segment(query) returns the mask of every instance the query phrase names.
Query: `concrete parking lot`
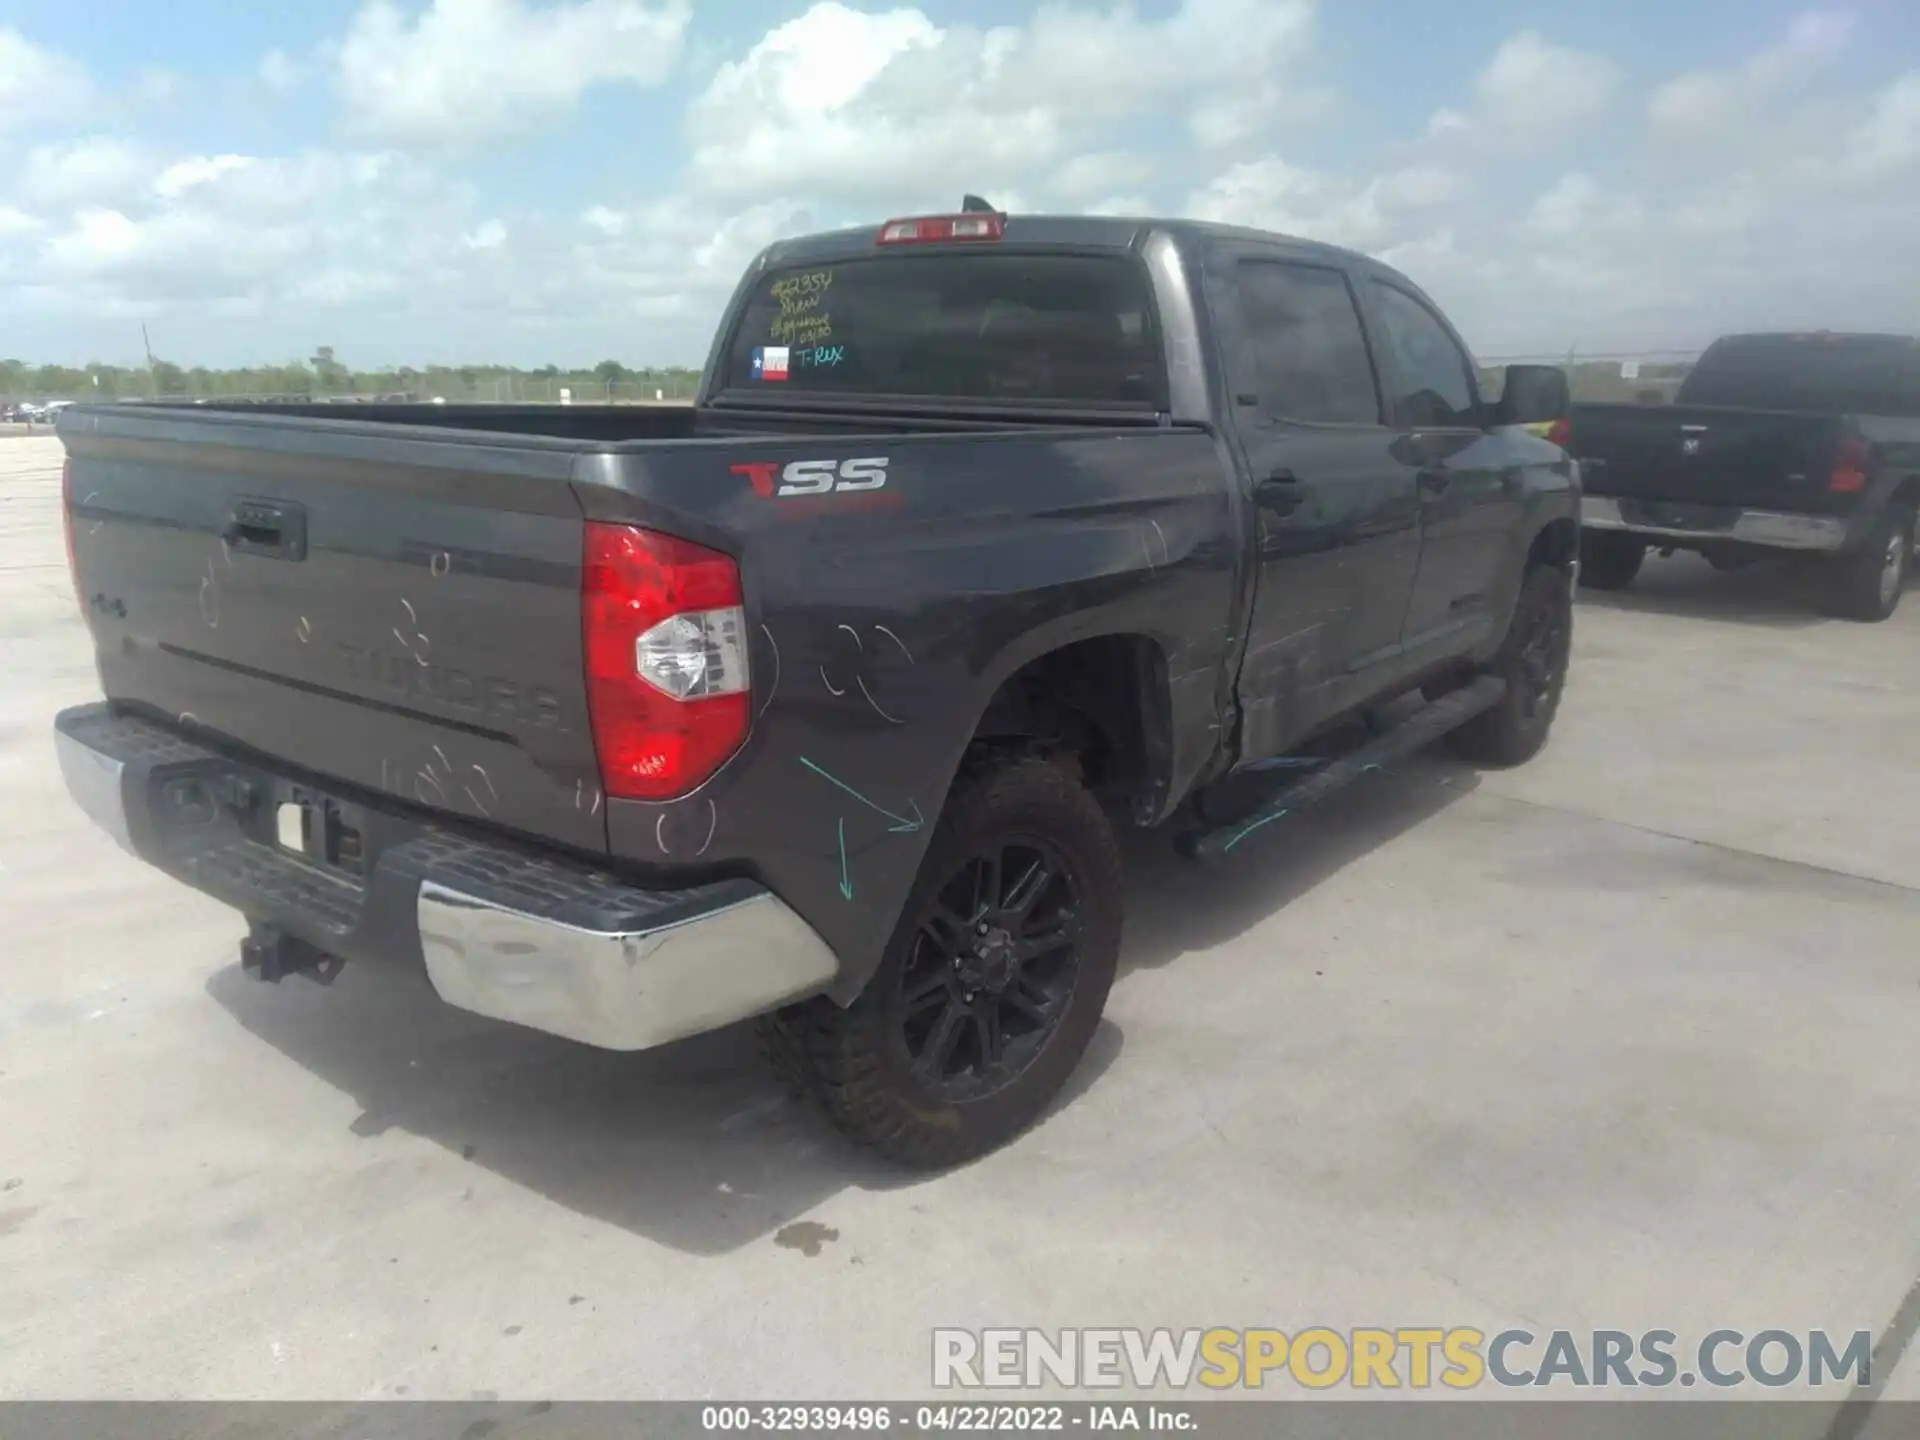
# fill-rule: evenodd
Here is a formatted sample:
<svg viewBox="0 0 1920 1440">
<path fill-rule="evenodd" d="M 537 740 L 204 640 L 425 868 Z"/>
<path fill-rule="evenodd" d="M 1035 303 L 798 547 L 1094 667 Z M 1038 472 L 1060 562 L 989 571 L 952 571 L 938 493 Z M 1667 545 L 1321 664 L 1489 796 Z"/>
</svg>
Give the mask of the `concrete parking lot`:
<svg viewBox="0 0 1920 1440">
<path fill-rule="evenodd" d="M 1651 562 L 1634 591 L 1579 607 L 1573 680 L 1549 751 L 1523 770 L 1494 774 L 1427 759 L 1334 800 L 1240 863 L 1202 873 L 1137 838 L 1123 975 L 1088 1063 L 1055 1113 L 1013 1147 L 952 1175 L 907 1178 L 850 1151 L 772 1086 L 742 1029 L 624 1058 L 463 1015 L 396 978 L 349 969 L 334 987 L 254 984 L 236 968 L 240 919 L 118 852 L 67 800 L 53 761 L 48 721 L 96 683 L 61 552 L 57 440 L 0 439 L 0 1396 L 19 1397 L 908 1397 L 929 1391 L 930 1326 L 1440 1326 L 1875 1331 L 1888 1372 L 1920 1314 L 1920 595 L 1884 626 L 1823 619 L 1778 571 L 1717 575 L 1688 558 Z M 1912 1358 L 1886 1392 L 1920 1399 Z"/>
</svg>

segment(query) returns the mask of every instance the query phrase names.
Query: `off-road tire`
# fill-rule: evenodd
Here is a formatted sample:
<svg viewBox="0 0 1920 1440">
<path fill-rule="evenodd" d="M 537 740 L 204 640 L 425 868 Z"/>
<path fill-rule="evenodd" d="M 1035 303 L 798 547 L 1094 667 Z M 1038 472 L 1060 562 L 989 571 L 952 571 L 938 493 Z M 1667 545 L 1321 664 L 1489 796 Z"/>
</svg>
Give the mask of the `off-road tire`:
<svg viewBox="0 0 1920 1440">
<path fill-rule="evenodd" d="M 1532 758 L 1544 746 L 1562 695 L 1570 656 L 1573 612 L 1570 578 L 1563 569 L 1540 564 L 1526 571 L 1507 635 L 1485 672 L 1505 678 L 1508 690 L 1496 704 L 1448 734 L 1445 741 L 1455 754 L 1475 763 L 1497 766 L 1519 765 Z"/>
<path fill-rule="evenodd" d="M 812 1094 L 837 1130 L 897 1163 L 919 1169 L 947 1168 L 986 1154 L 1025 1130 L 1055 1098 L 1078 1064 L 1097 1027 L 1116 971 L 1123 920 L 1123 861 L 1109 821 L 1091 794 L 1064 765 L 1028 754 L 992 762 L 961 780 L 937 823 L 917 880 L 878 969 L 858 998 L 844 1009 L 825 997 L 785 1009 L 761 1024 L 763 1045 L 788 1089 Z M 1070 875 L 1080 926 L 1072 988 L 1061 1001 L 1057 1019 L 1026 1067 L 993 1092 L 958 1103 L 933 1091 L 910 1067 L 898 999 L 917 939 L 951 877 L 977 855 L 1022 838 L 1050 845 Z"/>
<path fill-rule="evenodd" d="M 1897 610 L 1911 565 L 1915 531 L 1915 510 L 1911 504 L 1890 504 L 1860 550 L 1833 561 L 1829 578 L 1828 607 L 1838 616 L 1871 623 L 1885 621 Z"/>
<path fill-rule="evenodd" d="M 1605 591 L 1615 591 L 1627 588 L 1639 573 L 1646 553 L 1646 544 L 1626 531 L 1589 531 L 1582 532 L 1580 543 L 1580 563 L 1579 582 L 1582 587 Z"/>
</svg>

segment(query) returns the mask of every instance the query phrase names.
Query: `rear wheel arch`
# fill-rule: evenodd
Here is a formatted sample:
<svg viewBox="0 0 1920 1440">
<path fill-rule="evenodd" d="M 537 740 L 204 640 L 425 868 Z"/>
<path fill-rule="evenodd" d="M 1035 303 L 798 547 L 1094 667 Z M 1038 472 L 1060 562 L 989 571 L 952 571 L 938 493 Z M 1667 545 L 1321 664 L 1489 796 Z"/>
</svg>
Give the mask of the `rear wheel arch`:
<svg viewBox="0 0 1920 1440">
<path fill-rule="evenodd" d="M 987 773 L 1023 758 L 1052 760 L 1074 783 L 1090 791 L 1110 818 L 1121 809 L 1138 821 L 1155 802 L 1165 806 L 1173 775 L 1172 700 L 1165 650 L 1153 635 L 1135 631 L 1116 631 L 1046 643 L 1046 635 L 1026 637 L 1026 643 L 1003 652 L 982 677 L 986 698 L 972 724 L 955 736 L 936 805 L 927 805 L 925 819 L 929 834 L 967 788 Z M 854 957 L 842 954 L 842 969 L 826 993 L 840 1007 L 855 1003 L 884 961 L 879 949 Z"/>
<path fill-rule="evenodd" d="M 1560 517 L 1547 522 L 1531 538 L 1522 573 L 1542 565 L 1564 569 L 1572 563 L 1578 553 L 1580 532 L 1578 522 L 1570 517 Z"/>
<path fill-rule="evenodd" d="M 1545 519 L 1528 533 L 1522 530 L 1527 540 L 1523 551 L 1517 543 L 1507 554 L 1507 569 L 1502 579 L 1503 586 L 1491 600 L 1495 623 L 1471 655 L 1464 658 L 1477 665 L 1488 661 L 1497 649 L 1510 624 L 1528 575 L 1542 566 L 1571 571 L 1580 549 L 1580 528 L 1576 517 L 1562 514 Z"/>
<path fill-rule="evenodd" d="M 1134 817 L 1159 814 L 1167 802 L 1173 771 L 1172 696 L 1165 650 L 1153 636 L 1137 632 L 1116 632 L 1070 641 L 1015 662 L 998 682 L 975 725 L 958 770 L 962 773 L 980 757 L 1016 749 L 1073 758 L 1083 780 L 1110 808 L 1121 808 Z"/>
</svg>

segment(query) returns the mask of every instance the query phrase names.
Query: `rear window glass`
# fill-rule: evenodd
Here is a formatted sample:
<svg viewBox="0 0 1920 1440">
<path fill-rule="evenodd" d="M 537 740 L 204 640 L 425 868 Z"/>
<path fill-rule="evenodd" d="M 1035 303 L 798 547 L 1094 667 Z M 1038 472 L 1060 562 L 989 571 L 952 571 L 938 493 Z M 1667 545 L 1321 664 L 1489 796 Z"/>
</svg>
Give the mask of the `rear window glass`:
<svg viewBox="0 0 1920 1440">
<path fill-rule="evenodd" d="M 1678 398 L 1683 403 L 1771 409 L 1909 416 L 1920 415 L 1920 347 L 1900 338 L 1828 338 L 1810 337 L 1766 337 L 1718 342 L 1709 348 L 1683 383 Z"/>
<path fill-rule="evenodd" d="M 758 282 L 730 350 L 728 384 L 739 389 L 909 398 L 1162 407 L 1164 390 L 1160 347 L 1143 268 L 1126 258 L 942 252 L 877 256 L 828 266 L 773 272 Z"/>
</svg>

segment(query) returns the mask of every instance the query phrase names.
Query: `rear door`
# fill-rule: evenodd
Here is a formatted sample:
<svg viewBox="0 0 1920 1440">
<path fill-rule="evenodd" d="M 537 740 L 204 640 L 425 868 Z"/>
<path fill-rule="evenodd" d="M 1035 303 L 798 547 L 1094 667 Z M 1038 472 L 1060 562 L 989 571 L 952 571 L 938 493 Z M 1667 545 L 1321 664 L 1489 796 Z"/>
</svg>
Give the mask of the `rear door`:
<svg viewBox="0 0 1920 1440">
<path fill-rule="evenodd" d="M 1518 476 L 1504 469 L 1505 448 L 1485 430 L 1474 370 L 1465 350 L 1435 309 L 1406 289 L 1372 278 L 1364 282 L 1387 377 L 1394 457 L 1419 494 L 1421 551 L 1400 637 L 1409 651 L 1488 618 L 1520 521 Z"/>
<path fill-rule="evenodd" d="M 579 601 L 583 523 L 568 480 L 574 456 L 566 446 L 299 418 L 131 410 L 82 416 L 62 430 L 73 464 L 75 564 L 106 697 L 292 764 L 318 777 L 588 849 L 605 848 L 605 818 L 585 705 Z"/>
<path fill-rule="evenodd" d="M 1412 472 L 1393 457 L 1394 432 L 1383 423 L 1380 391 L 1352 288 L 1345 273 L 1264 246 L 1223 246 L 1209 258 L 1208 283 L 1221 330 L 1235 429 L 1253 489 L 1256 590 L 1238 693 L 1243 719 L 1243 759 L 1276 755 L 1347 704 L 1371 658 L 1392 650 L 1398 639 L 1418 552 L 1418 511 Z"/>
</svg>

